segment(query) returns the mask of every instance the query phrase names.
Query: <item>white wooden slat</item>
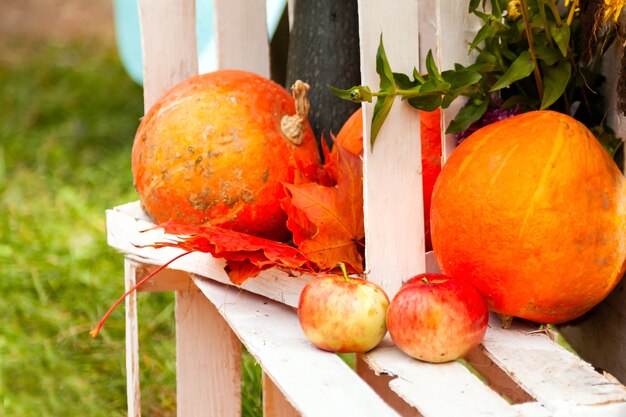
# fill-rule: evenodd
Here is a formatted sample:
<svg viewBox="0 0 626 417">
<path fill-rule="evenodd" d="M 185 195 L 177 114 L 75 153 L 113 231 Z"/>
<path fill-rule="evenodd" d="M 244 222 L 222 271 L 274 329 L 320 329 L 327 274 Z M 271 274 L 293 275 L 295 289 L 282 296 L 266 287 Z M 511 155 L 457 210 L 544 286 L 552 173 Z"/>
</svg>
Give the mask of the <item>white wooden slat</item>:
<svg viewBox="0 0 626 417">
<path fill-rule="evenodd" d="M 436 18 L 437 36 L 437 46 L 436 61 L 441 70 L 453 69 L 455 63 L 467 65 L 473 62 L 475 54 L 468 54 L 469 46 L 480 27 L 480 20 L 468 13 L 468 2 L 460 3 L 448 0 L 435 0 L 437 4 L 434 11 Z M 465 103 L 464 99 L 457 99 L 446 109 L 442 113 L 442 120 L 444 131 Z M 445 135 L 442 150 L 442 157 L 445 162 L 456 146 L 456 140 L 454 135 Z"/>
<path fill-rule="evenodd" d="M 626 387 L 605 377 L 594 370 L 592 366 L 563 348 L 544 334 L 532 332 L 536 328 L 516 321 L 512 329 L 502 329 L 499 319 L 492 315 L 489 323 L 489 327 L 483 343 L 487 355 L 513 378 L 524 390 L 558 415 L 586 415 L 609 416 L 626 415 Z"/>
<path fill-rule="evenodd" d="M 285 398 L 283 394 L 280 390 L 267 374 L 263 372 L 262 380 L 263 388 L 263 417 L 299 417 L 300 415 L 297 411 Z"/>
<path fill-rule="evenodd" d="M 364 359 L 376 373 L 393 375 L 398 377 L 390 382 L 390 388 L 406 401 L 413 406 L 425 417 L 446 417 L 450 416 L 481 417 L 491 416 L 496 417 L 518 416 L 519 412 L 512 408 L 503 398 L 493 391 L 462 365 L 456 362 L 441 364 L 430 364 L 416 360 L 404 354 L 394 346 L 387 343 L 364 355 Z"/>
<path fill-rule="evenodd" d="M 399 416 L 336 355 L 316 349 L 306 338 L 301 329 L 295 312 L 289 307 L 251 293 L 227 286 L 196 276 L 194 281 L 201 291 L 217 308 L 249 351 L 260 364 L 266 373 L 285 395 L 288 401 L 304 416 L 318 417 L 349 416 Z"/>
<path fill-rule="evenodd" d="M 295 10 L 296 4 L 296 0 L 288 0 L 287 3 L 288 16 L 289 24 L 289 30 L 291 31 L 292 28 L 294 23 Z"/>
<path fill-rule="evenodd" d="M 147 112 L 154 102 L 172 86 L 190 76 L 197 74 L 198 70 L 195 18 L 195 0 L 138 0 L 142 41 L 144 96 L 144 110 Z"/>
<path fill-rule="evenodd" d="M 418 113 L 406 103 L 397 99 L 379 134 L 373 153 L 369 143 L 373 103 L 364 104 L 364 206 L 366 245 L 366 268 L 369 273 L 368 279 L 381 285 L 391 297 L 396 293 L 403 281 L 425 270 L 425 251 L 423 213 L 422 182 L 420 159 L 420 130 Z M 418 2 L 411 0 L 401 0 L 390 2 L 379 0 L 359 0 L 359 21 L 362 83 L 376 88 L 380 81 L 375 69 L 375 57 L 381 34 L 385 43 L 386 54 L 394 71 L 409 73 L 419 65 L 418 52 Z"/>
<path fill-rule="evenodd" d="M 164 233 L 161 228 L 143 233 L 141 232 L 153 228 L 154 224 L 149 221 L 138 202 L 132 202 L 107 211 L 107 231 L 108 245 L 142 262 L 155 265 L 163 265 L 184 251 L 176 248 L 138 248 L 134 245 L 143 245 L 175 238 Z M 275 269 L 271 269 L 263 272 L 258 276 L 248 280 L 240 287 L 247 290 L 294 307 L 297 307 L 300 291 L 312 277 L 308 275 L 292 274 Z M 224 270 L 224 259 L 214 259 L 210 254 L 196 252 L 182 258 L 171 264 L 170 268 L 197 274 L 228 284 L 230 280 Z"/>
<path fill-rule="evenodd" d="M 241 343 L 213 305 L 195 288 L 188 291 L 176 291 L 175 315 L 176 319 L 177 415 L 181 417 L 229 416 L 237 417 L 241 415 Z"/>
<path fill-rule="evenodd" d="M 439 13 L 438 12 L 438 0 L 421 0 L 418 2 L 419 12 L 419 71 L 423 74 L 427 72 L 425 63 L 427 54 L 430 50 L 436 57 L 438 53 L 437 39 L 437 25 Z"/>
<path fill-rule="evenodd" d="M 125 333 L 126 355 L 127 410 L 129 417 L 141 417 L 141 399 L 140 390 L 139 367 L 138 332 L 137 301 L 137 294 L 134 292 L 125 298 Z M 124 258 L 125 291 L 127 291 L 135 285 L 136 281 L 136 270 L 137 264 L 126 258 Z"/>
<path fill-rule="evenodd" d="M 256 73 L 268 78 L 270 73 L 269 60 L 269 43 L 266 20 L 266 8 L 264 0 L 213 0 L 216 32 L 217 61 L 217 67 L 221 69 L 240 69 Z"/>
</svg>

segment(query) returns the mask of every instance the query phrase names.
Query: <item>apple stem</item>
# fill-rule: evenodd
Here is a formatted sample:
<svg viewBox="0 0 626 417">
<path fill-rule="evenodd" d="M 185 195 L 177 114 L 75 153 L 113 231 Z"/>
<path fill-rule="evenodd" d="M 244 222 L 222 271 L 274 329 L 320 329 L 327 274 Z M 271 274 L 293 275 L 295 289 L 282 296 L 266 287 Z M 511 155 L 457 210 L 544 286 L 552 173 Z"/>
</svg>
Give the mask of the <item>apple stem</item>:
<svg viewBox="0 0 626 417">
<path fill-rule="evenodd" d="M 342 262 L 341 261 L 338 265 L 340 268 L 343 274 L 344 280 L 347 281 L 349 280 L 346 268 L 344 263 Z"/>
<path fill-rule="evenodd" d="M 89 333 L 92 338 L 96 338 L 99 333 L 105 322 L 118 305 L 129 295 L 136 290 L 143 284 L 155 275 L 167 267 L 172 263 L 178 259 L 182 257 L 191 253 L 191 251 L 187 251 L 175 257 L 149 274 L 144 278 L 137 283 L 119 298 L 109 309 L 100 320 L 94 329 L 92 329 Z"/>
<path fill-rule="evenodd" d="M 422 282 L 426 284 L 430 284 L 430 282 L 427 277 L 423 277 L 422 280 Z"/>
</svg>

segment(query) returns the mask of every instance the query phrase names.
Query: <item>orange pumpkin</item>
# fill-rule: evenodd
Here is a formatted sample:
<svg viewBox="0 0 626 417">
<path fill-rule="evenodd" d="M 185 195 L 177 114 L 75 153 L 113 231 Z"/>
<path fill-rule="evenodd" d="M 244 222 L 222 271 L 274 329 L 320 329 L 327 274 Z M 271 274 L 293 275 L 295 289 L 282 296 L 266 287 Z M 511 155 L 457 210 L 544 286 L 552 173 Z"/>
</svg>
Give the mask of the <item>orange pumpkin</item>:
<svg viewBox="0 0 626 417">
<path fill-rule="evenodd" d="M 303 137 L 300 144 L 290 141 L 280 128 L 283 116 L 295 114 L 294 100 L 288 92 L 273 82 L 255 74 L 234 70 L 223 70 L 186 79 L 174 87 L 156 102 L 143 119 L 136 134 L 132 154 L 132 166 L 135 184 L 144 209 L 155 223 L 173 220 L 194 224 L 214 224 L 242 232 L 283 241 L 288 237 L 285 214 L 280 207 L 279 199 L 285 194 L 281 182 L 291 180 L 296 166 L 307 175 L 314 175 L 320 163 L 318 149 L 308 122 L 303 119 Z"/>
<path fill-rule="evenodd" d="M 432 203 L 431 226 L 434 251 L 441 270 L 445 274 L 469 280 L 486 298 L 490 309 L 501 314 L 520 317 L 542 323 L 560 323 L 579 317 L 599 302 L 616 286 L 626 267 L 626 180 L 604 149 L 585 126 L 567 115 L 549 111 L 534 111 L 492 124 L 474 133 L 455 150 L 444 166 L 435 186 Z"/>
<path fill-rule="evenodd" d="M 434 185 L 441 168 L 442 145 L 441 144 L 441 117 L 440 108 L 430 112 L 420 111 L 421 153 L 423 188 L 425 239 L 425 247 L 427 251 L 432 250 L 430 231 L 430 217 L 431 197 Z M 336 137 L 334 141 L 341 143 L 343 147 L 355 154 L 362 154 L 363 150 L 363 123 L 362 109 L 359 109 L 347 120 Z"/>
</svg>

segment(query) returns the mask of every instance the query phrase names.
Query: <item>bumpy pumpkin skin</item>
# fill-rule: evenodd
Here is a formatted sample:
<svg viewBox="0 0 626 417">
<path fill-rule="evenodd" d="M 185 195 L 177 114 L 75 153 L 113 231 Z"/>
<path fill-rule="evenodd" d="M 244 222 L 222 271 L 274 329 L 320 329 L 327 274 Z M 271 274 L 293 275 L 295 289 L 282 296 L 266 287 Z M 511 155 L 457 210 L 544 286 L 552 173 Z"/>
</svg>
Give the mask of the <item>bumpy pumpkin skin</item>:
<svg viewBox="0 0 626 417">
<path fill-rule="evenodd" d="M 565 115 L 549 111 L 537 111 L 523 114 L 481 129 L 464 141 L 452 154 L 444 166 L 436 183 L 432 200 L 431 227 L 435 255 L 443 274 L 470 280 L 486 298 L 490 309 L 502 314 L 520 317 L 542 323 L 560 323 L 579 317 L 599 302 L 616 286 L 626 267 L 626 180 L 605 151 L 584 125 Z"/>
<path fill-rule="evenodd" d="M 190 78 L 175 86 L 154 105 L 143 119 L 136 134 L 132 154 L 132 165 L 135 185 L 145 210 L 155 223 L 174 220 L 192 224 L 209 224 L 218 225 L 242 232 L 278 240 L 287 239 L 286 216 L 280 207 L 279 200 L 284 194 L 281 181 L 291 181 L 296 164 L 308 175 L 313 175 L 320 163 L 319 153 L 310 127 L 307 122 L 304 140 L 300 146 L 292 144 L 281 131 L 281 120 L 284 115 L 293 115 L 295 111 L 293 99 L 287 91 L 273 82 L 252 73 L 233 70 L 222 70 Z"/>
</svg>

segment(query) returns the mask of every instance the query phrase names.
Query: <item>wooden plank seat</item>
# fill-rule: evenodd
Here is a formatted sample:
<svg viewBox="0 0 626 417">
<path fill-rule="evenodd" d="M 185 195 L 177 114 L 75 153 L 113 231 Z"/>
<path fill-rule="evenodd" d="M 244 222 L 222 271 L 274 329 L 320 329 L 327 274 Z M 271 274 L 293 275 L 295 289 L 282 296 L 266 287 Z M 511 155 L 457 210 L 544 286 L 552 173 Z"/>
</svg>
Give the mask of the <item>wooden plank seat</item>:
<svg viewBox="0 0 626 417">
<path fill-rule="evenodd" d="M 243 288 L 230 285 L 223 269 L 223 262 L 207 254 L 195 253 L 182 258 L 153 278 L 153 282 L 143 290 L 150 291 L 176 290 L 187 291 L 198 288 L 197 296 L 206 298 L 216 309 L 237 337 L 260 364 L 264 372 L 287 400 L 283 405 L 304 416 L 393 416 L 400 415 L 383 400 L 397 406 L 398 400 L 406 402 L 416 412 L 428 417 L 457 415 L 474 416 L 626 416 L 626 388 L 609 375 L 599 374 L 593 367 L 562 347 L 547 334 L 528 324 L 516 321 L 512 329 L 502 329 L 498 318 L 492 315 L 486 336 L 479 349 L 468 356 L 467 361 L 436 365 L 419 362 L 401 353 L 387 337 L 378 348 L 358 359 L 369 368 L 358 370 L 369 383 L 379 377 L 385 382 L 371 384 L 378 389 L 379 395 L 336 355 L 318 350 L 308 342 L 300 328 L 296 312 L 298 290 L 310 278 L 306 276 L 291 277 L 282 271 L 268 270 L 261 276 L 247 281 Z M 169 238 L 160 229 L 144 231 L 153 227 L 136 202 L 107 211 L 108 244 L 124 253 L 136 272 L 143 266 L 145 275 L 156 265 L 162 265 L 183 251 L 177 249 L 140 248 L 136 246 Z M 209 355 L 216 341 L 204 339 L 205 351 L 199 354 Z M 139 387 L 136 373 L 129 381 L 129 386 Z M 138 346 L 138 340 L 132 340 L 130 346 Z M 136 323 L 128 322 L 128 328 L 134 328 Z M 206 390 L 210 390 L 211 384 L 203 384 Z M 188 401 L 182 394 L 178 401 Z M 191 362 L 192 371 L 198 364 Z"/>
</svg>

